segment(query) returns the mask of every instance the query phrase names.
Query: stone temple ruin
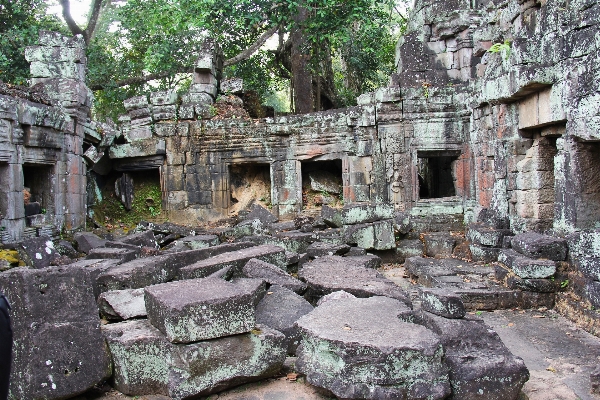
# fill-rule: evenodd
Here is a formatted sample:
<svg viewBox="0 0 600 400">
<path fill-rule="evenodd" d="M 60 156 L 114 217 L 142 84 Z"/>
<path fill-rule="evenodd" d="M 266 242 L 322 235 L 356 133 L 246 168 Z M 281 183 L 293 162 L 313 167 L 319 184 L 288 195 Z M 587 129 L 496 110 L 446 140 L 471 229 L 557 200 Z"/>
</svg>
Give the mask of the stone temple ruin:
<svg viewBox="0 0 600 400">
<path fill-rule="evenodd" d="M 27 48 L 26 57 L 31 63 L 33 88 L 0 87 L 0 203 L 1 239 L 7 252 L 14 248 L 27 266 L 15 268 L 15 260 L 1 260 L 0 289 L 11 300 L 15 340 L 10 399 L 60 399 L 73 397 L 106 380 L 127 395 L 161 394 L 176 399 L 199 397 L 278 374 L 288 356 L 296 356 L 295 370 L 306 376 L 307 382 L 343 399 L 516 399 L 530 375 L 525 365 L 473 311 L 520 308 L 553 308 L 597 335 L 600 324 L 600 158 L 600 4 L 594 0 L 417 0 L 405 35 L 397 45 L 397 69 L 388 87 L 360 96 L 356 108 L 259 119 L 213 119 L 217 94 L 239 93 L 239 82 L 221 83 L 222 57 L 217 43 L 207 40 L 196 64 L 193 83 L 188 93 L 158 92 L 124 101 L 127 112 L 116 124 L 88 120 L 92 96 L 85 84 L 84 40 L 43 31 L 38 47 Z M 111 171 L 120 173 L 117 189 L 125 207 L 131 207 L 131 173 L 152 171 L 161 186 L 162 205 L 171 223 L 140 223 L 134 233 L 123 237 L 100 237 L 84 231 L 99 180 Z M 380 272 L 382 258 L 403 264 L 411 286 L 399 286 Z M 75 233 L 76 250 L 57 237 L 61 231 Z M 225 218 L 236 223 L 215 228 L 205 224 Z"/>
</svg>

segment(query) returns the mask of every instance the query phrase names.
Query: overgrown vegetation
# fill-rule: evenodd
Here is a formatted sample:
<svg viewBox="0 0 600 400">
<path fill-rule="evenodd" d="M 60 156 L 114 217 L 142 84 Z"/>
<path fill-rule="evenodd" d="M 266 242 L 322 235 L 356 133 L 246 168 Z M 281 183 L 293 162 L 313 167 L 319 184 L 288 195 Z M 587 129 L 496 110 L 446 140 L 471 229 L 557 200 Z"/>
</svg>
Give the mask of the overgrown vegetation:
<svg viewBox="0 0 600 400">
<path fill-rule="evenodd" d="M 158 220 L 161 221 L 166 218 L 166 214 L 162 210 L 162 196 L 158 174 L 151 171 L 143 171 L 139 172 L 128 172 L 133 177 L 134 185 L 134 198 L 131 211 L 127 211 L 121 202 L 114 194 L 115 180 L 121 175 L 117 173 L 112 174 L 101 189 L 102 197 L 103 200 L 97 205 L 92 207 L 95 223 L 100 225 L 110 230 L 114 228 L 120 228 L 127 230 L 134 228 L 141 220 L 152 221 Z"/>
</svg>

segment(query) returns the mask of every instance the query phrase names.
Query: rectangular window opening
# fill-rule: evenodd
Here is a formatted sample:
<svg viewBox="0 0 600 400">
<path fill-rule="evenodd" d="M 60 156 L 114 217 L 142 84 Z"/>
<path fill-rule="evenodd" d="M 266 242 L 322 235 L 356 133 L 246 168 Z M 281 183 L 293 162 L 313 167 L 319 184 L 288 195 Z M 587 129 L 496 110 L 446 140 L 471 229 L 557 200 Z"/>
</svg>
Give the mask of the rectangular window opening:
<svg viewBox="0 0 600 400">
<path fill-rule="evenodd" d="M 302 179 L 302 201 L 303 209 L 311 209 L 320 210 L 324 204 L 333 207 L 341 207 L 343 204 L 343 189 L 342 166 L 342 160 L 337 159 L 335 160 L 313 161 L 305 161 L 301 162 Z"/>
<path fill-rule="evenodd" d="M 243 163 L 229 165 L 230 213 L 235 215 L 241 211 L 247 209 L 253 204 L 258 204 L 270 210 L 272 208 L 271 189 L 271 171 L 270 164 L 266 163 Z"/>
<path fill-rule="evenodd" d="M 455 179 L 455 164 L 459 156 L 458 154 L 441 154 L 419 153 L 417 160 L 418 186 L 419 188 L 419 199 L 430 199 L 456 196 Z"/>
</svg>

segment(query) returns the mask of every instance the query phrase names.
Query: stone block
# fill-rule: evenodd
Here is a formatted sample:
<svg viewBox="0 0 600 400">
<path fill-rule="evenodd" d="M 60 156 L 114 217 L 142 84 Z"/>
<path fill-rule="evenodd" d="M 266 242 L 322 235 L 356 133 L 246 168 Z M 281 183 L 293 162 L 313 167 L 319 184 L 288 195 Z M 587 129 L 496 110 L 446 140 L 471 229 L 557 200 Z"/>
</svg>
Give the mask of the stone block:
<svg viewBox="0 0 600 400">
<path fill-rule="evenodd" d="M 98 299 L 98 306 L 101 316 L 109 320 L 125 320 L 147 316 L 144 299 L 144 288 L 138 289 L 131 289 L 103 292 Z"/>
<path fill-rule="evenodd" d="M 217 92 L 217 86 L 213 84 L 193 83 L 190 87 L 190 93 L 201 93 L 208 94 L 212 99 L 216 98 Z"/>
<path fill-rule="evenodd" d="M 0 274 L 0 292 L 5 294 L 12 306 L 11 314 L 14 342 L 9 399 L 54 399 L 69 398 L 83 392 L 110 376 L 109 357 L 100 330 L 100 324 L 94 299 L 90 274 L 83 268 L 69 266 L 68 268 L 54 267 L 39 269 L 16 268 Z"/>
<path fill-rule="evenodd" d="M 473 318 L 463 319 L 448 319 L 424 312 L 421 316 L 423 325 L 439 335 L 445 351 L 445 361 L 450 370 L 449 375 L 452 388 L 452 396 L 457 399 L 471 400 L 478 399 L 494 400 L 517 399 L 522 387 L 529 378 L 529 372 L 522 359 L 513 355 L 505 346 L 498 335 L 481 321 Z"/>
<path fill-rule="evenodd" d="M 321 211 L 321 217 L 326 224 L 333 228 L 338 228 L 342 227 L 342 223 L 341 210 L 327 206 L 328 205 L 323 205 Z"/>
<path fill-rule="evenodd" d="M 242 93 L 244 89 L 243 80 L 244 79 L 238 78 L 230 78 L 232 79 L 227 79 L 222 81 L 220 85 L 221 91 L 224 93 L 229 93 L 238 94 Z"/>
<path fill-rule="evenodd" d="M 177 116 L 176 114 L 177 110 L 176 105 L 164 105 L 160 106 L 154 106 L 152 110 L 152 116 L 154 121 L 175 120 Z"/>
<path fill-rule="evenodd" d="M 298 328 L 295 323 L 298 319 L 312 311 L 315 308 L 303 298 L 292 291 L 277 285 L 270 287 L 267 293 L 256 307 L 256 322 L 261 325 L 267 326 L 284 334 L 286 338 L 287 350 L 288 355 L 295 355 L 297 347 L 300 344 L 301 338 Z"/>
<path fill-rule="evenodd" d="M 214 235 L 197 235 L 193 236 L 188 236 L 181 239 L 180 240 L 186 247 L 192 250 L 201 249 L 213 246 L 217 246 L 220 242 L 218 236 Z"/>
<path fill-rule="evenodd" d="M 242 249 L 237 251 L 233 251 L 216 255 L 206 260 L 202 260 L 180 269 L 179 274 L 179 279 L 189 279 L 205 277 L 225 267 L 231 267 L 234 275 L 239 275 L 244 265 L 251 259 L 255 258 L 285 268 L 285 250 L 279 246 L 267 245 L 261 245 Z"/>
<path fill-rule="evenodd" d="M 115 388 L 121 392 L 132 396 L 161 394 L 176 399 L 190 398 L 207 395 L 246 383 L 267 378 L 279 372 L 285 359 L 284 335 L 267 327 L 261 326 L 251 333 L 243 334 L 185 345 L 172 345 L 162 333 L 150 325 L 146 319 L 105 325 L 103 331 L 113 357 Z"/>
<path fill-rule="evenodd" d="M 265 293 L 265 286 L 262 280 L 254 279 L 239 279 L 234 282 L 230 282 L 220 279 L 208 278 L 177 281 L 156 285 L 145 288 L 145 302 L 149 322 L 166 335 L 168 340 L 174 343 L 188 343 L 249 332 L 255 328 L 255 307 Z"/>
<path fill-rule="evenodd" d="M 263 207 L 255 203 L 250 209 L 250 211 L 245 218 L 247 220 L 251 220 L 256 219 L 260 220 L 263 225 L 266 225 L 277 222 L 278 220 L 270 211 Z"/>
<path fill-rule="evenodd" d="M 436 334 L 422 326 L 402 321 L 412 311 L 399 301 L 382 297 L 375 297 L 367 299 L 343 299 L 326 302 L 297 321 L 303 340 L 297 352 L 296 369 L 306 375 L 307 383 L 329 390 L 337 397 L 347 399 L 382 399 L 386 398 L 411 399 L 423 398 L 436 399 L 446 398 L 450 393 L 447 368 L 443 362 L 443 349 Z M 378 327 L 378 334 L 373 334 L 374 326 Z M 366 369 L 364 359 L 370 360 Z"/>
<path fill-rule="evenodd" d="M 290 275 L 277 266 L 257 259 L 250 259 L 244 266 L 241 271 L 243 276 L 248 278 L 261 279 L 270 285 L 277 285 L 297 293 L 302 294 L 306 290 L 307 286 L 306 284 Z"/>
<path fill-rule="evenodd" d="M 448 290 L 440 289 L 423 288 L 419 290 L 419 297 L 421 301 L 421 305 L 422 309 L 433 314 L 447 318 L 455 319 L 464 317 L 467 312 L 460 296 Z"/>
<path fill-rule="evenodd" d="M 542 293 L 553 293 L 559 291 L 559 284 L 549 279 L 524 279 L 514 275 L 511 275 L 506 278 L 506 284 L 508 288 L 515 290 L 519 290 L 535 292 Z"/>
<path fill-rule="evenodd" d="M 479 261 L 488 263 L 497 261 L 501 249 L 499 248 L 490 247 L 474 244 L 470 244 L 469 247 L 472 257 L 473 261 Z"/>
<path fill-rule="evenodd" d="M 143 108 L 147 108 L 148 106 L 148 100 L 147 96 L 137 96 L 123 101 L 124 106 L 127 111 Z"/>
<path fill-rule="evenodd" d="M 421 236 L 423 237 L 424 251 L 425 255 L 429 257 L 444 258 L 452 257 L 451 256 L 458 240 L 457 238 L 448 232 L 435 232 L 431 233 L 426 233 Z"/>
<path fill-rule="evenodd" d="M 350 250 L 350 246 L 345 244 L 337 245 L 328 243 L 320 242 L 315 242 L 310 245 L 306 250 L 307 255 L 312 258 L 315 258 L 330 255 L 328 256 L 339 255 L 344 255 Z"/>
<path fill-rule="evenodd" d="M 530 258 L 543 258 L 555 261 L 565 261 L 567 254 L 567 244 L 565 240 L 560 238 L 556 238 L 548 235 L 544 235 L 534 232 L 526 232 L 515 236 L 512 241 L 512 248 L 518 252 Z"/>
<path fill-rule="evenodd" d="M 132 127 L 125 135 L 130 142 L 141 140 L 148 139 L 152 137 L 152 130 L 150 126 L 140 126 L 138 127 Z"/>
<path fill-rule="evenodd" d="M 350 244 L 354 244 L 365 249 L 386 250 L 393 249 L 396 247 L 393 224 L 393 220 L 377 221 L 377 222 L 355 225 L 344 225 L 343 230 L 343 236 L 346 243 Z"/>
<path fill-rule="evenodd" d="M 158 248 L 156 238 L 152 230 L 148 230 L 142 232 L 131 234 L 119 240 L 119 242 L 133 245 L 139 247 L 145 247 Z"/>
<path fill-rule="evenodd" d="M 343 257 L 350 263 L 354 265 L 361 266 L 367 268 L 378 269 L 382 264 L 382 259 L 378 256 L 371 254 L 357 255 L 351 256 L 350 253 L 346 253 Z"/>
<path fill-rule="evenodd" d="M 164 91 L 154 92 L 150 93 L 150 104 L 160 106 L 167 105 L 171 105 L 176 104 L 178 97 L 176 90 L 168 90 Z"/>
<path fill-rule="evenodd" d="M 600 281 L 600 258 L 596 257 L 591 257 L 579 256 L 573 260 L 573 264 L 577 270 L 583 274 L 588 279 L 596 281 Z"/>
<path fill-rule="evenodd" d="M 86 259 L 115 259 L 119 260 L 119 264 L 128 262 L 136 259 L 139 254 L 139 249 L 135 250 L 123 248 L 113 248 L 105 247 L 103 248 L 95 248 L 90 250 L 87 255 Z"/>
<path fill-rule="evenodd" d="M 512 270 L 518 277 L 525 279 L 542 279 L 552 277 L 556 272 L 556 263 L 557 262 L 545 259 L 533 259 L 522 255 L 511 249 L 505 249 L 500 252 L 498 261 L 504 264 Z"/>
<path fill-rule="evenodd" d="M 506 235 L 511 235 L 510 230 L 504 229 L 497 229 L 488 225 L 480 223 L 469 224 L 469 226 L 466 237 L 470 242 L 475 244 L 492 247 L 502 247 L 503 239 Z"/>
<path fill-rule="evenodd" d="M 411 304 L 408 294 L 374 269 L 365 267 L 362 263 L 350 257 L 330 256 L 325 256 L 303 264 L 298 273 L 298 277 L 309 285 L 305 296 L 310 302 L 315 304 L 323 296 L 338 291 L 343 290 L 357 297 L 385 296 L 401 300 L 407 304 Z"/>
<path fill-rule="evenodd" d="M 37 269 L 49 267 L 54 260 L 60 255 L 56 250 L 52 241 L 49 237 L 39 237 L 24 240 L 19 243 L 17 249 L 21 258 L 27 265 Z"/>
<path fill-rule="evenodd" d="M 342 210 L 341 221 L 343 225 L 363 224 L 366 223 L 384 220 L 388 220 L 394 218 L 395 213 L 393 204 L 378 203 L 380 204 L 362 204 L 345 206 Z"/>
<path fill-rule="evenodd" d="M 252 243 L 240 243 L 224 244 L 217 246 L 202 249 L 183 251 L 175 253 L 139 259 L 113 267 L 99 274 L 97 280 L 97 284 L 101 292 L 112 290 L 133 289 L 140 288 L 173 280 L 179 273 L 180 269 L 195 262 L 200 259 L 206 259 L 222 253 L 243 249 L 252 246 Z"/>
</svg>

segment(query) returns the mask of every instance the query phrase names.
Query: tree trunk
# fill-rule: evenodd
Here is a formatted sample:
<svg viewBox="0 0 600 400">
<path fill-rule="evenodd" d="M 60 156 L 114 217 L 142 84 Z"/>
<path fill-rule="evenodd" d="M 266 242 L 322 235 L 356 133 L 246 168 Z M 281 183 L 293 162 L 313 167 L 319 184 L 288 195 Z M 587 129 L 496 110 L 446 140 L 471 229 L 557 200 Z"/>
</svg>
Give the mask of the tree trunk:
<svg viewBox="0 0 600 400">
<path fill-rule="evenodd" d="M 308 64 L 310 56 L 304 52 L 305 42 L 301 29 L 297 29 L 290 35 L 291 47 L 291 73 L 293 77 L 293 81 L 295 113 L 300 114 L 309 113 L 314 111 L 314 104 L 312 86 L 312 76 L 308 68 Z M 299 13 L 296 17 L 299 26 L 301 26 L 308 16 L 308 10 L 305 8 L 300 8 Z"/>
</svg>

